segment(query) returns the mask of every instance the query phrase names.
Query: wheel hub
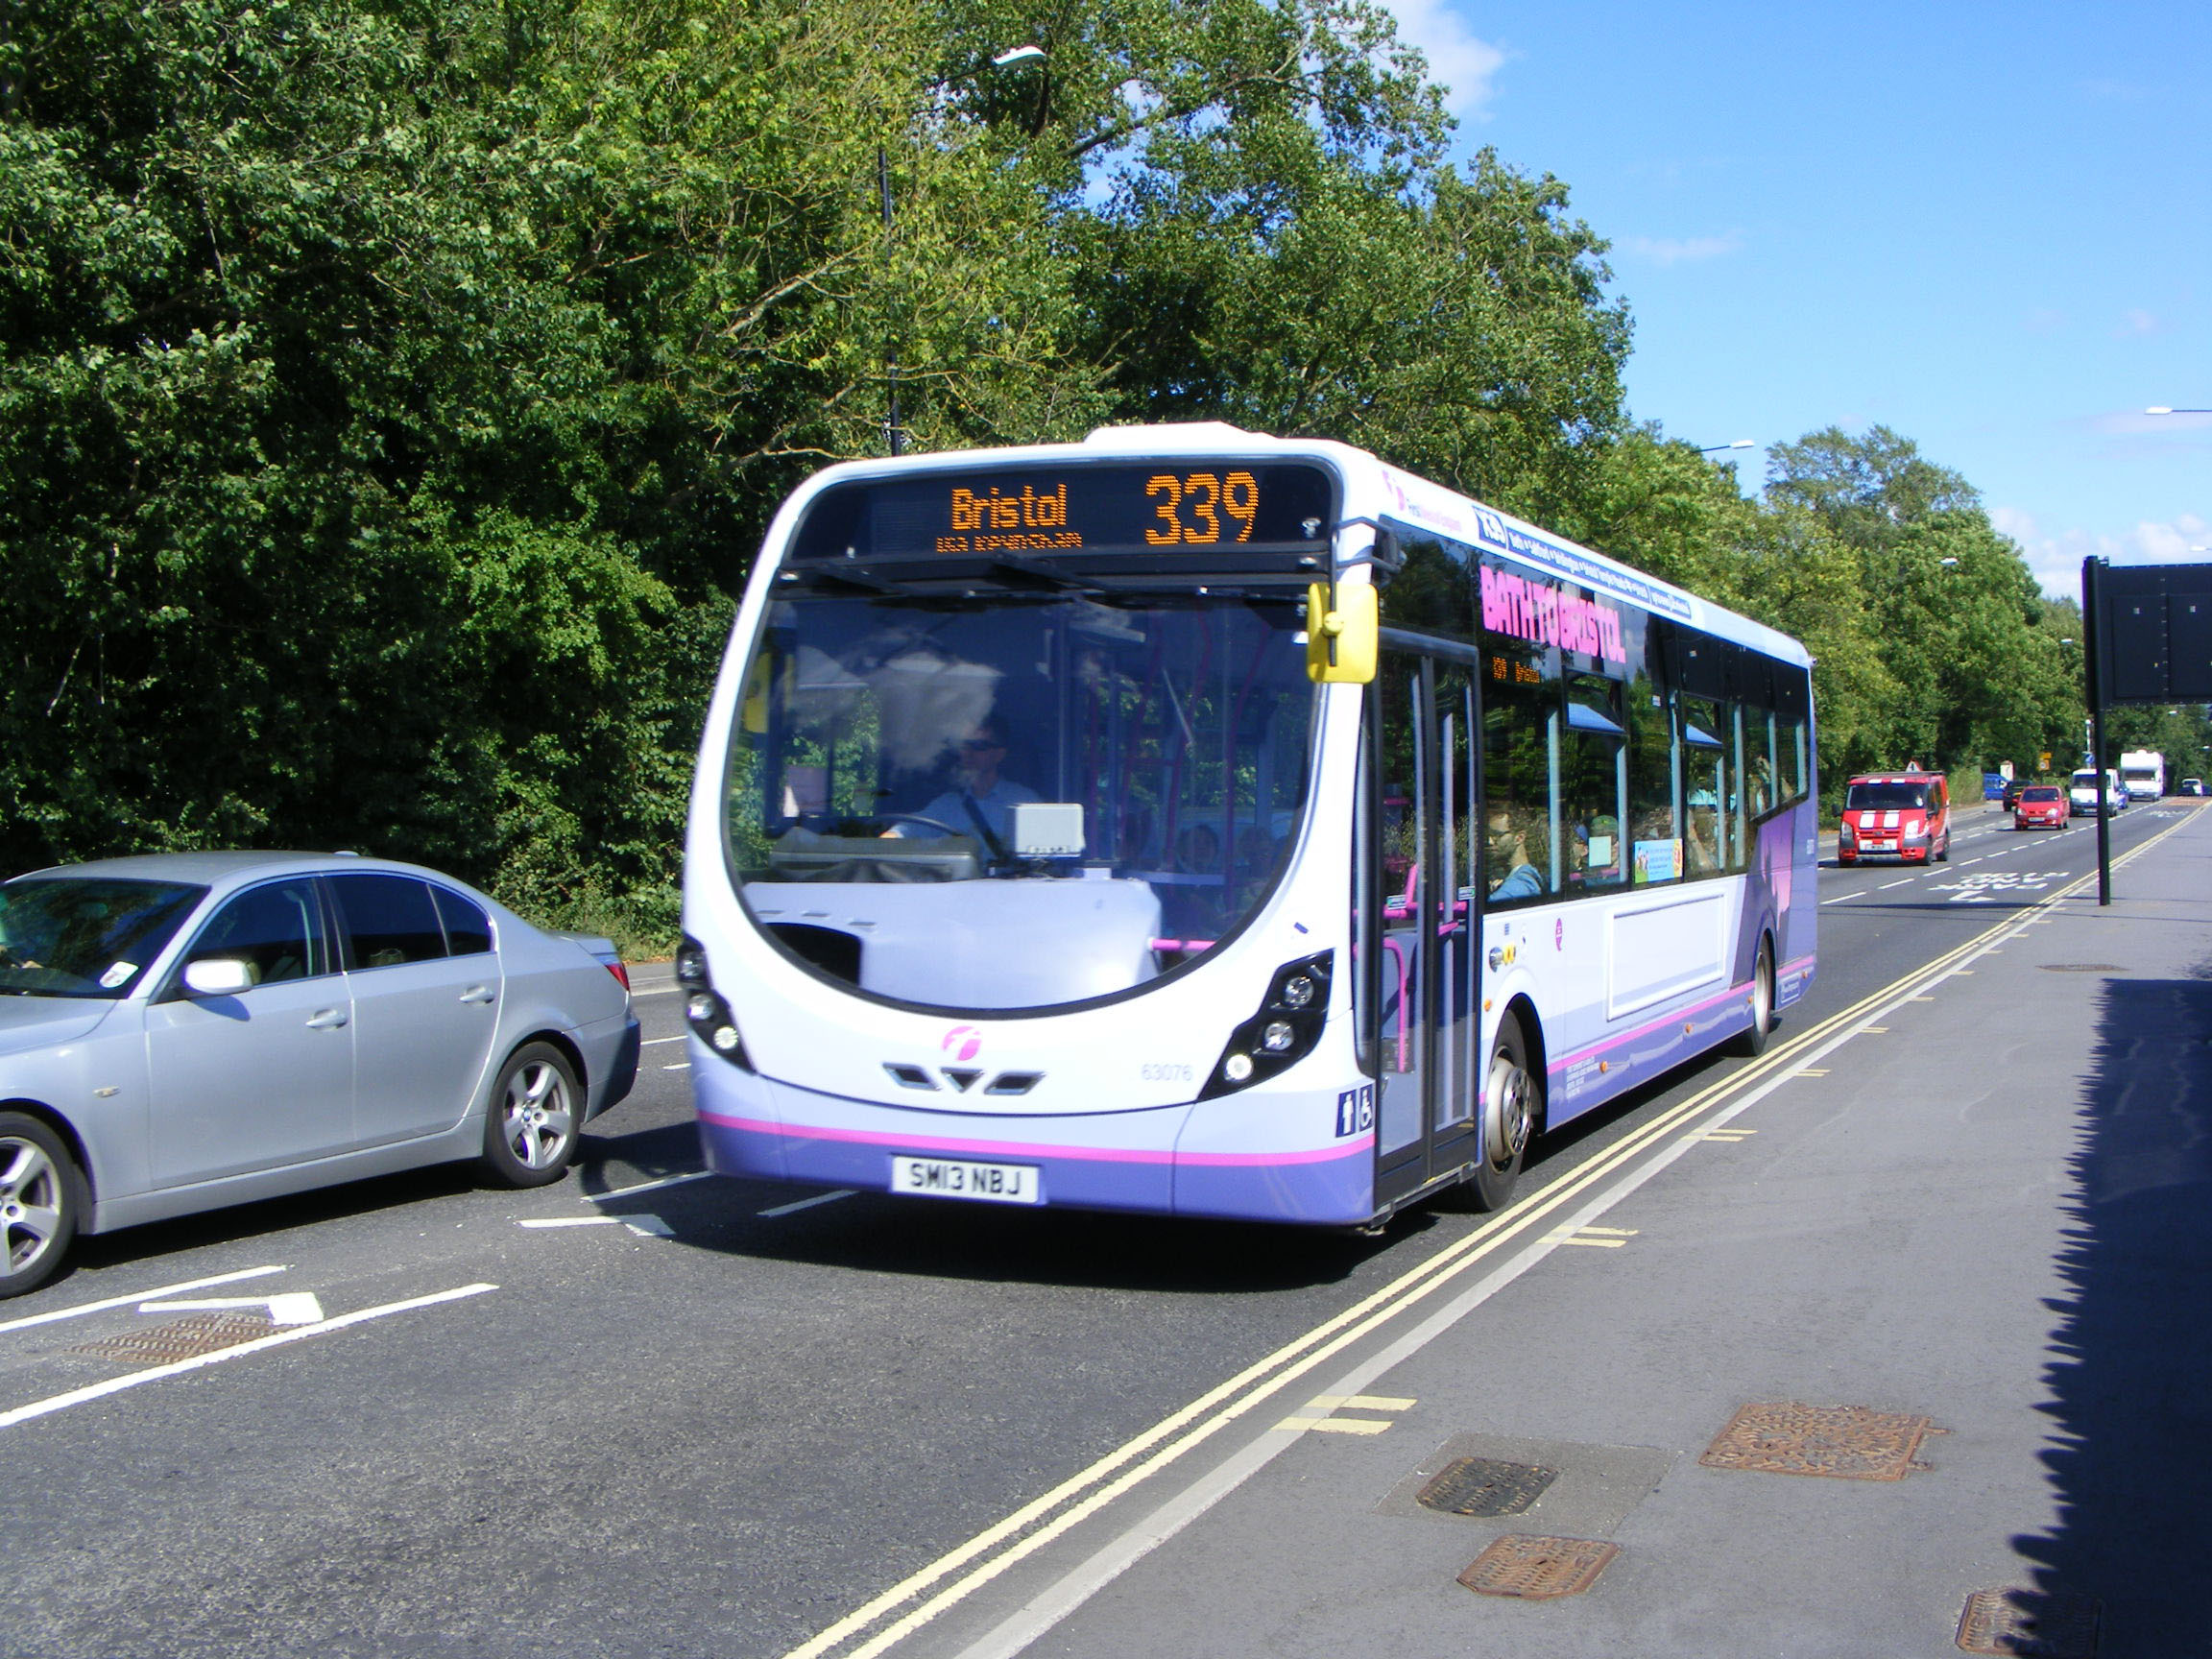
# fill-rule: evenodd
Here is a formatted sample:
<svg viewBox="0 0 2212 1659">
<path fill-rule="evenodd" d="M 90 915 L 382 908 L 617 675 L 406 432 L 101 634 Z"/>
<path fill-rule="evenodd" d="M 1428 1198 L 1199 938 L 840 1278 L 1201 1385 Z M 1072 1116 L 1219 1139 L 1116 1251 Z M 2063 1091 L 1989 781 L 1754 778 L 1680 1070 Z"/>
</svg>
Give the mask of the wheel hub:
<svg viewBox="0 0 2212 1659">
<path fill-rule="evenodd" d="M 1495 1060 L 1486 1093 L 1488 1112 L 1484 1130 L 1489 1158 L 1494 1166 L 1504 1168 L 1520 1156 L 1525 1147 L 1530 1130 L 1529 1081 L 1525 1070 L 1503 1053 Z"/>
</svg>

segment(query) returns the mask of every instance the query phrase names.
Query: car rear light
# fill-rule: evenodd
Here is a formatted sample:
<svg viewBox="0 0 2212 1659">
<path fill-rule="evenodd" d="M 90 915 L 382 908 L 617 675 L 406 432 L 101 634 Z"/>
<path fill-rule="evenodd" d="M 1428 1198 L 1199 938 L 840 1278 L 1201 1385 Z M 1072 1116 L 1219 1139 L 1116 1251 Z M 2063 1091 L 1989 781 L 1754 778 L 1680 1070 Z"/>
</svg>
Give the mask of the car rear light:
<svg viewBox="0 0 2212 1659">
<path fill-rule="evenodd" d="M 621 985 L 626 993 L 632 989 L 626 966 L 618 959 L 604 964 L 610 973 Z"/>
</svg>

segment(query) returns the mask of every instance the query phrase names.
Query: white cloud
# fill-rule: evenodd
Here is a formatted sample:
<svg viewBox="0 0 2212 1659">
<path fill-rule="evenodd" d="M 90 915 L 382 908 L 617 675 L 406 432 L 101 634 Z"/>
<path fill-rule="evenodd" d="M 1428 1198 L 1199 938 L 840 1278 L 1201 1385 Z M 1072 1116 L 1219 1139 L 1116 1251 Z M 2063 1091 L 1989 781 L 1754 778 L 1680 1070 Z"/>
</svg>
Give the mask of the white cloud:
<svg viewBox="0 0 2212 1659">
<path fill-rule="evenodd" d="M 2120 325 L 2113 330 L 2116 337 L 2137 337 L 2158 333 L 2163 326 L 2159 318 L 2150 311 L 2137 307 L 2124 311 Z"/>
<path fill-rule="evenodd" d="M 1387 0 L 1405 40 L 1422 50 L 1428 60 L 1430 80 L 1446 89 L 1447 103 L 1454 113 L 1464 118 L 1482 118 L 1494 90 L 1493 80 L 1508 57 L 1503 50 L 1477 36 L 1448 0 Z"/>
<path fill-rule="evenodd" d="M 1739 251 L 1743 244 L 1741 230 L 1731 230 L 1721 235 L 1682 238 L 1658 238 L 1632 236 L 1624 239 L 1621 245 L 1628 252 L 1663 266 L 1700 261 L 1725 256 Z"/>
<path fill-rule="evenodd" d="M 2102 556 L 2118 565 L 2212 562 L 2212 521 L 2189 513 L 2170 521 L 2140 521 L 2130 530 L 2119 534 L 2093 532 L 2078 527 L 2047 534 L 2030 512 L 1999 505 L 1989 513 L 1994 527 L 2019 543 L 2030 568 L 2047 594 L 2079 598 L 2081 563 L 2087 557 Z"/>
</svg>

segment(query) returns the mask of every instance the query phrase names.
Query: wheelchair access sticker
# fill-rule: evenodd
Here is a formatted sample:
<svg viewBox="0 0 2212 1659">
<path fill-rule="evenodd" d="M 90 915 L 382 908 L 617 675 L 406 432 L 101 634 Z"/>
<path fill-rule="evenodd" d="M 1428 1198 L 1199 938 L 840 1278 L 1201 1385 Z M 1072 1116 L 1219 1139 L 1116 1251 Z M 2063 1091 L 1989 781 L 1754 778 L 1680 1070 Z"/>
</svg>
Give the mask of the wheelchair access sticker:
<svg viewBox="0 0 2212 1659">
<path fill-rule="evenodd" d="M 1337 1098 L 1335 1135 L 1340 1138 L 1370 1131 L 1374 1125 L 1374 1085 L 1368 1082 L 1354 1089 L 1340 1092 Z"/>
</svg>

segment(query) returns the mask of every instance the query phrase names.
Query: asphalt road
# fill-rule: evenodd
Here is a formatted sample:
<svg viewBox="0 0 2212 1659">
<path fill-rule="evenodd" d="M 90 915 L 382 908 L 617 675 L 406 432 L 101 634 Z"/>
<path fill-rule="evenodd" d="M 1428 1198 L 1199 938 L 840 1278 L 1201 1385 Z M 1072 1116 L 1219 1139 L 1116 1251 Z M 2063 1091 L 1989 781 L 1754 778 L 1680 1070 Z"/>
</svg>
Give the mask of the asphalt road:
<svg viewBox="0 0 2212 1659">
<path fill-rule="evenodd" d="M 1426 1210 L 1400 1217 L 1381 1238 L 816 1193 L 713 1179 L 664 1181 L 698 1168 L 676 998 L 661 970 L 637 979 L 647 1047 L 636 1095 L 593 1128 L 576 1178 L 526 1194 L 479 1189 L 466 1168 L 415 1174 L 84 1241 L 76 1270 L 36 1295 L 0 1306 L 1 1653 L 53 1655 L 781 1655 L 1253 1364 L 1494 1223 Z M 2013 833 L 1994 809 L 1965 808 L 1947 864 L 1822 869 L 1821 976 L 1788 1026 L 1806 1028 L 2094 867 L 2094 829 Z M 80 1349 L 156 1324 L 142 1302 L 308 1295 L 324 1322 L 197 1369 L 157 1375 Z M 1530 1187 L 1559 1182 L 1743 1064 L 1717 1058 L 1538 1145 Z M 2115 820 L 2116 853 L 2163 827 L 2173 803 Z M 132 1385 L 17 1420 L 24 1407 L 119 1382 Z"/>
</svg>

